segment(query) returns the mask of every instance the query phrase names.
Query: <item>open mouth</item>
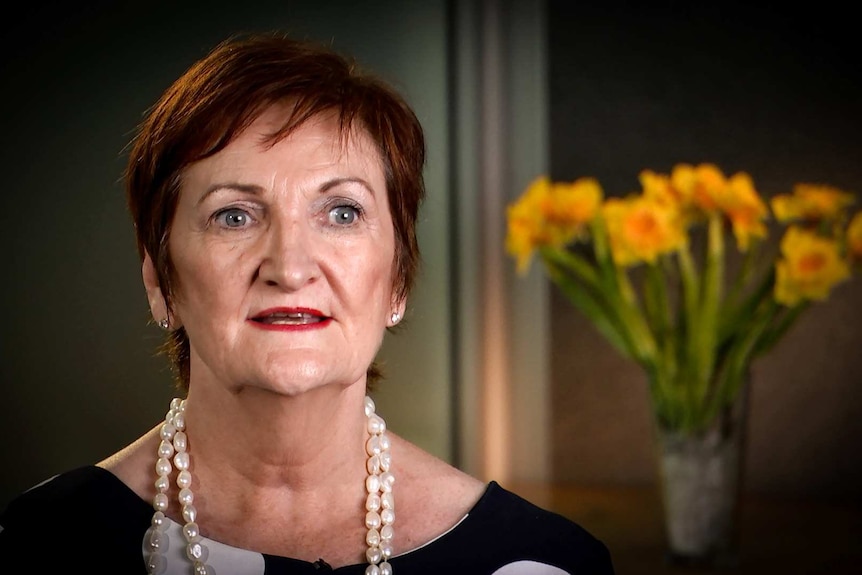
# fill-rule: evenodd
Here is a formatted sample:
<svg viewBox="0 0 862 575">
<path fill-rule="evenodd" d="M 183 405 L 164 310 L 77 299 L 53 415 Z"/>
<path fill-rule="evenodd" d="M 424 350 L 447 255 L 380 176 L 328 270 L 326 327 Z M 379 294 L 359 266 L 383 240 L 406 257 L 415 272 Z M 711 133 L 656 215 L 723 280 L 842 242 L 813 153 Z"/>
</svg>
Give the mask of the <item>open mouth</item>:
<svg viewBox="0 0 862 575">
<path fill-rule="evenodd" d="M 261 316 L 253 317 L 252 321 L 269 325 L 307 325 L 321 322 L 327 318 L 312 314 L 303 312 L 293 313 L 283 313 L 279 312 Z"/>
<path fill-rule="evenodd" d="M 268 326 L 311 326 L 328 321 L 330 318 L 316 310 L 298 309 L 271 309 L 262 312 L 250 319 L 256 323 Z"/>
</svg>

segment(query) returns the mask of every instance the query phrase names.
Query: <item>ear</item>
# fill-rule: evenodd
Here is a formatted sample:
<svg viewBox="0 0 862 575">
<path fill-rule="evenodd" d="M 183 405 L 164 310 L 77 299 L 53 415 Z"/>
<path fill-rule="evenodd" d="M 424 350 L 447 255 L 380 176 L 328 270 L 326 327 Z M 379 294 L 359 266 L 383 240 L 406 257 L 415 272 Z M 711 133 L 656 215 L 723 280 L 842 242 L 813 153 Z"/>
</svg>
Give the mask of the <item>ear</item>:
<svg viewBox="0 0 862 575">
<path fill-rule="evenodd" d="M 146 252 L 142 265 L 142 278 L 146 290 L 148 301 L 152 316 L 157 323 L 162 320 L 167 320 L 173 329 L 180 326 L 175 325 L 176 318 L 171 317 L 166 300 L 159 284 L 155 266 L 149 254 Z"/>
</svg>

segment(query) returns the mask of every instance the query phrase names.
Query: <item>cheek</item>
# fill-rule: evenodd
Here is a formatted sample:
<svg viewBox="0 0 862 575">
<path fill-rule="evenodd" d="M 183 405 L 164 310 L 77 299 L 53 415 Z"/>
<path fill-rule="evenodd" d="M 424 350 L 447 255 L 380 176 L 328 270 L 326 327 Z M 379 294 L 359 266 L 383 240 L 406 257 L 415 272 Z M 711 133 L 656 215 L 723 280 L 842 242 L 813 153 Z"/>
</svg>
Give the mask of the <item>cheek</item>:
<svg viewBox="0 0 862 575">
<path fill-rule="evenodd" d="M 241 251 L 234 249 L 221 250 L 211 249 L 204 249 L 191 252 L 178 253 L 174 258 L 176 301 L 181 302 L 180 307 L 201 306 L 215 306 L 220 301 L 231 298 L 237 286 L 245 284 L 246 271 L 244 267 L 245 259 Z M 217 308 L 210 311 L 216 312 Z"/>
<path fill-rule="evenodd" d="M 393 268 L 390 261 L 384 261 L 379 257 L 366 257 L 353 257 L 341 270 L 338 274 L 343 296 L 351 305 L 354 309 L 361 310 L 362 314 L 368 316 L 379 314 L 388 309 L 391 303 Z"/>
</svg>

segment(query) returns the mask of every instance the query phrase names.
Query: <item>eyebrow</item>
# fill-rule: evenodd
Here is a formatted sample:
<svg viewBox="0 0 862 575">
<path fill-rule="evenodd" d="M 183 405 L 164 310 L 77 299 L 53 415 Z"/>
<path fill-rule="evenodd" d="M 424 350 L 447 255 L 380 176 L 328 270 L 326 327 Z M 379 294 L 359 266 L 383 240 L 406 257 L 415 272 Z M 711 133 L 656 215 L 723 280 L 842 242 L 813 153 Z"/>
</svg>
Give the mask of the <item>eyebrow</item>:
<svg viewBox="0 0 862 575">
<path fill-rule="evenodd" d="M 207 188 L 206 190 L 197 201 L 196 205 L 201 205 L 211 194 L 221 191 L 238 191 L 254 195 L 260 195 L 264 189 L 260 186 L 251 184 L 231 183 L 218 183 Z"/>
<path fill-rule="evenodd" d="M 261 186 L 253 184 L 231 183 L 219 183 L 211 186 L 203 193 L 196 203 L 196 205 L 200 205 L 212 194 L 223 190 L 228 191 L 237 191 L 254 195 L 259 195 L 264 191 Z M 323 183 L 320 188 L 320 193 L 325 193 L 338 186 L 347 183 L 355 183 L 360 185 L 366 189 L 372 196 L 376 195 L 374 189 L 366 180 L 356 177 L 341 177 L 334 178 Z"/>
<path fill-rule="evenodd" d="M 364 179 L 356 177 L 342 177 L 338 178 L 335 178 L 324 183 L 320 189 L 321 193 L 325 193 L 331 189 L 345 183 L 356 183 L 367 189 L 367 190 L 372 196 L 376 195 L 372 186 Z"/>
</svg>

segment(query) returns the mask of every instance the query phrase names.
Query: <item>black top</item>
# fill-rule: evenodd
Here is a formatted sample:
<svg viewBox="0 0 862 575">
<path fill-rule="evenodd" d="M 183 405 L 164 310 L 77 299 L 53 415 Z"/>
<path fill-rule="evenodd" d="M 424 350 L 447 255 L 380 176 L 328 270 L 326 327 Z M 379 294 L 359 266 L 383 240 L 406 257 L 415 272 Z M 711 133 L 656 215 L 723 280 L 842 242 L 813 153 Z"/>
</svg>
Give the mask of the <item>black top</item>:
<svg viewBox="0 0 862 575">
<path fill-rule="evenodd" d="M 0 516 L 0 556 L 5 565 L 21 564 L 39 567 L 38 572 L 62 573 L 82 570 L 87 573 L 145 574 L 144 538 L 154 510 L 110 472 L 95 466 L 86 466 L 59 475 L 30 489 L 11 502 Z M 394 575 L 429 575 L 443 573 L 487 575 L 613 575 L 614 571 L 607 547 L 576 523 L 560 515 L 542 509 L 491 481 L 478 502 L 456 526 L 429 543 L 390 559 Z M 244 550 L 205 539 L 209 554 L 207 562 L 218 575 L 295 575 L 334 572 L 344 575 L 364 575 L 366 564 L 351 565 L 332 570 L 323 560 L 314 563 Z M 188 575 L 192 571 L 182 545 L 175 544 L 167 551 L 169 575 Z M 182 539 L 179 525 L 171 522 L 168 532 L 169 545 Z"/>
</svg>

